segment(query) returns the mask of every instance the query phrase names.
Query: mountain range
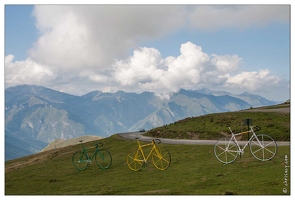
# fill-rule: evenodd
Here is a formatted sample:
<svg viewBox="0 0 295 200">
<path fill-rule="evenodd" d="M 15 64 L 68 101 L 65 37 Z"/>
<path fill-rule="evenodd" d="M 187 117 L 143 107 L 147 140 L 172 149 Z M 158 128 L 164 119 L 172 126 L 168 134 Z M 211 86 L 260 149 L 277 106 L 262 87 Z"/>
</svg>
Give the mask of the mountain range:
<svg viewBox="0 0 295 200">
<path fill-rule="evenodd" d="M 128 93 L 121 91 L 113 93 L 104 93 L 100 91 L 94 91 L 82 96 L 77 96 L 64 93 L 40 86 L 32 85 L 20 85 L 5 89 L 5 160 L 9 160 L 39 152 L 50 143 L 56 140 L 65 140 L 86 135 L 93 135 L 103 137 L 107 137 L 115 133 L 146 130 L 174 122 L 184 118 L 214 113 L 233 111 L 268 105 L 273 105 L 278 103 L 247 92 L 237 95 L 219 91 L 211 91 L 207 89 L 195 90 L 186 90 L 182 89 L 176 93 L 172 93 L 164 97 L 151 92 L 135 93 Z"/>
</svg>

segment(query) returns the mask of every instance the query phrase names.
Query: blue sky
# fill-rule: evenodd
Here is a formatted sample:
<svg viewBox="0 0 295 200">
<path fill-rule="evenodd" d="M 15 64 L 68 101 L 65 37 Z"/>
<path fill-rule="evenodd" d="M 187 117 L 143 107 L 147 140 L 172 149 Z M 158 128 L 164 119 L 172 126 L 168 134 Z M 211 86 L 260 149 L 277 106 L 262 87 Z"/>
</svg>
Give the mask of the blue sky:
<svg viewBox="0 0 295 200">
<path fill-rule="evenodd" d="M 20 5 L 14 5 L 12 6 L 5 6 L 5 34 L 5 45 L 6 43 L 5 49 L 5 53 L 12 53 L 15 57 L 16 60 L 25 60 L 27 57 L 26 51 L 31 48 L 33 43 L 37 40 L 38 36 L 38 32 L 35 27 L 35 19 L 31 16 L 33 5 L 26 5 L 28 6 Z"/>
<path fill-rule="evenodd" d="M 222 90 L 235 93 L 242 93 L 246 91 L 263 96 L 272 100 L 283 100 L 290 99 L 290 7 L 279 5 L 226 5 L 222 6 L 210 5 L 192 5 L 188 6 L 174 5 L 135 6 L 103 5 L 94 6 L 46 5 L 29 6 L 5 5 L 5 46 L 4 50 L 5 60 L 5 87 L 21 84 L 33 84 L 40 85 L 71 94 L 82 95 L 94 90 L 100 90 L 106 92 L 114 92 L 118 90 L 123 90 L 127 92 L 136 92 L 151 91 L 159 94 L 179 91 L 180 88 L 193 89 L 208 88 L 212 90 Z"/>
</svg>

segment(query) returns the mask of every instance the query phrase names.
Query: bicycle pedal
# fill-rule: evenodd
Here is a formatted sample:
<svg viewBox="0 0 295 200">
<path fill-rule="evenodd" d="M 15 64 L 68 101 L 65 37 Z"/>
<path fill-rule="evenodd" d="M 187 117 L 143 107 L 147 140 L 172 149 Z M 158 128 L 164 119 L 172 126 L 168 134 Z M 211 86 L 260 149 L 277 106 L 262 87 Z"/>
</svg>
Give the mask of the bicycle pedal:
<svg viewBox="0 0 295 200">
<path fill-rule="evenodd" d="M 147 167 L 147 162 L 145 162 L 143 163 L 144 167 Z"/>
</svg>

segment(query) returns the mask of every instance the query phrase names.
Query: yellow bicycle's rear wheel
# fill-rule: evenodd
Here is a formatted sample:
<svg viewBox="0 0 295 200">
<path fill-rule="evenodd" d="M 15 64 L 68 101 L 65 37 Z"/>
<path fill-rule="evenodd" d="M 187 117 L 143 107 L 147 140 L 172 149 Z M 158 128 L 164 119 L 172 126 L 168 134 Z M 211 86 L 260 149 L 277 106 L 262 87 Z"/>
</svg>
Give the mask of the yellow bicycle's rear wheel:
<svg viewBox="0 0 295 200">
<path fill-rule="evenodd" d="M 171 162 L 171 157 L 169 152 L 166 148 L 162 147 L 158 147 L 153 151 L 152 156 L 152 160 L 155 167 L 160 170 L 165 170 L 170 166 Z"/>
<path fill-rule="evenodd" d="M 143 166 L 144 161 L 143 156 L 140 150 L 138 149 L 136 149 L 127 154 L 127 159 L 126 161 L 129 168 L 133 171 L 139 171 Z"/>
</svg>

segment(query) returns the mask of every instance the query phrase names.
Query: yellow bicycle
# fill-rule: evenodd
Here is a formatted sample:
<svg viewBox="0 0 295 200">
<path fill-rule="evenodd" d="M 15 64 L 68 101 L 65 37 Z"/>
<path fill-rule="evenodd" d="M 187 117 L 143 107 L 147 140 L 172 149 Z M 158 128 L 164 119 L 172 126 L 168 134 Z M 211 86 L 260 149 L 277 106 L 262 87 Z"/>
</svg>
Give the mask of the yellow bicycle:
<svg viewBox="0 0 295 200">
<path fill-rule="evenodd" d="M 152 140 L 152 142 L 150 143 L 141 145 L 138 139 L 140 138 L 134 138 L 136 139 L 138 144 L 138 148 L 134 150 L 127 155 L 127 164 L 130 169 L 134 171 L 139 171 L 143 166 L 147 167 L 147 161 L 151 155 L 152 157 L 152 161 L 155 167 L 160 170 L 166 170 L 170 165 L 171 161 L 171 157 L 169 151 L 164 147 L 162 147 L 156 146 L 156 141 L 158 145 L 162 142 L 158 139 Z M 148 145 L 152 147 L 149 152 L 144 151 L 143 148 L 148 147 Z M 145 157 L 145 152 L 149 154 L 146 154 L 147 156 L 146 155 Z"/>
</svg>

